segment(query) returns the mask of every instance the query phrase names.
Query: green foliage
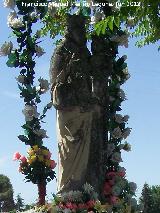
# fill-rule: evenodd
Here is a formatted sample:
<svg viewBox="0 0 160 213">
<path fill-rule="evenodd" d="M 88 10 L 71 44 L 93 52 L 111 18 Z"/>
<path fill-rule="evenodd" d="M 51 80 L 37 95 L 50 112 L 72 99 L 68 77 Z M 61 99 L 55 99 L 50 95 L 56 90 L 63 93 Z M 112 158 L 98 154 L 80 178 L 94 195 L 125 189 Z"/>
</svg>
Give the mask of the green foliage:
<svg viewBox="0 0 160 213">
<path fill-rule="evenodd" d="M 0 177 L 0 202 L 4 201 L 2 202 L 4 202 L 2 208 L 3 211 L 9 211 L 13 209 L 14 207 L 13 192 L 13 188 L 11 183 L 8 177 L 4 175 L 1 174 Z"/>
<path fill-rule="evenodd" d="M 120 17 L 123 22 L 126 23 L 129 18 L 132 17 L 134 18 L 134 24 L 132 32 L 132 36 L 134 36 L 140 38 L 136 43 L 138 47 L 143 47 L 141 46 L 147 45 L 151 43 L 156 43 L 160 38 L 159 30 L 160 26 L 159 6 L 159 1 L 157 0 L 152 1 L 150 0 L 143 0 L 139 1 L 140 6 L 135 7 L 131 6 L 126 7 L 122 7 L 120 11 Z M 134 2 L 133 0 L 127 1 L 129 0 L 124 0 L 124 1 L 127 5 L 127 2 L 133 3 Z"/>
<path fill-rule="evenodd" d="M 102 35 L 106 34 L 107 29 L 108 30 L 113 31 L 114 27 L 119 28 L 120 26 L 120 21 L 119 16 L 108 16 L 106 19 L 102 20 L 95 25 L 95 33 L 99 36 L 101 33 Z"/>
<path fill-rule="evenodd" d="M 20 211 L 24 210 L 25 205 L 24 204 L 24 200 L 19 193 L 16 197 L 16 204 L 15 202 L 16 208 L 19 212 Z"/>
<path fill-rule="evenodd" d="M 159 213 L 160 211 L 160 187 L 159 185 L 153 186 L 149 186 L 148 184 L 144 184 L 142 191 L 142 194 L 140 198 L 140 203 L 143 207 L 143 213 Z"/>
</svg>

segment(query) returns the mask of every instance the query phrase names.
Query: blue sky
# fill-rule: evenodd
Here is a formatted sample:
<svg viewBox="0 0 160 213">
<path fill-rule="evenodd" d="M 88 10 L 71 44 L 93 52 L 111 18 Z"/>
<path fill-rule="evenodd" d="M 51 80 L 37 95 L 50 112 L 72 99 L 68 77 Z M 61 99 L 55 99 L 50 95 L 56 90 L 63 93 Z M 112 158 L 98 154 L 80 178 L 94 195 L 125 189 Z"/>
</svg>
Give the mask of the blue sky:
<svg viewBox="0 0 160 213">
<path fill-rule="evenodd" d="M 127 141 L 132 144 L 132 152 L 127 153 L 123 153 L 123 161 L 122 165 L 127 169 L 127 176 L 130 181 L 136 182 L 138 186 L 137 194 L 139 197 L 143 184 L 146 182 L 151 185 L 156 185 L 160 184 L 160 174 L 158 165 L 160 161 L 160 145 L 159 141 L 160 123 L 160 113 L 159 109 L 160 101 L 160 59 L 159 61 L 160 53 L 158 53 L 156 45 L 151 45 L 140 49 L 134 46 L 135 42 L 134 40 L 130 40 L 129 49 L 120 48 L 120 55 L 127 54 L 128 58 L 128 65 L 131 77 L 123 88 L 127 95 L 128 100 L 123 103 L 123 114 L 128 114 L 130 117 L 128 126 L 132 128 L 132 132 Z M 30 203 L 35 201 L 37 197 L 37 188 L 33 184 L 24 182 L 24 178 L 22 174 L 18 173 L 18 163 L 12 161 L 13 154 L 16 150 L 26 155 L 26 146 L 18 140 L 17 135 L 22 133 L 21 125 L 24 123 L 24 117 L 22 113 L 23 105 L 23 101 L 19 97 L 19 90 L 18 90 L 15 78 L 19 73 L 19 69 L 11 69 L 6 66 L 6 58 L 0 58 L 0 77 L 1 81 L 0 86 L 0 98 L 1 96 L 0 113 L 1 118 L 0 121 L 1 146 L 0 151 L 0 173 L 7 175 L 10 179 L 13 185 L 15 196 L 20 192 L 26 203 Z M 55 160 L 57 159 L 56 126 L 55 110 L 52 110 L 48 112 L 44 128 L 47 129 L 49 139 L 47 139 L 45 145 L 49 147 Z M 42 45 L 45 48 L 46 54 L 37 61 L 36 72 L 37 77 L 43 77 L 49 79 L 48 73 L 50 60 L 54 46 L 51 41 L 45 39 Z M 0 47 L 8 38 L 10 31 L 6 23 L 9 10 L 2 8 L 2 1 L 0 4 L 0 24 L 1 28 Z M 56 191 L 56 182 L 52 181 L 48 186 L 48 198 L 51 198 L 51 193 Z M 50 97 L 49 93 L 43 96 L 43 103 L 49 102 Z"/>
</svg>

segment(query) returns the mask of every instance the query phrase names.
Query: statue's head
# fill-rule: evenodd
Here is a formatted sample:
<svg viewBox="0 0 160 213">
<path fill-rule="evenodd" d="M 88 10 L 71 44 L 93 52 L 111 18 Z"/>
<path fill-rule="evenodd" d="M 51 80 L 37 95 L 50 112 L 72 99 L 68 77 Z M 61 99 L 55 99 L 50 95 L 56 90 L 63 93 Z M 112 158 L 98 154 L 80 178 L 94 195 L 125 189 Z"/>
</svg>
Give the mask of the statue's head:
<svg viewBox="0 0 160 213">
<path fill-rule="evenodd" d="M 67 38 L 69 38 L 74 41 L 79 45 L 85 45 L 87 40 L 86 37 L 85 22 L 85 18 L 81 15 L 74 15 L 76 14 L 72 15 L 68 14 L 67 19 L 66 35 L 64 36 Z"/>
</svg>

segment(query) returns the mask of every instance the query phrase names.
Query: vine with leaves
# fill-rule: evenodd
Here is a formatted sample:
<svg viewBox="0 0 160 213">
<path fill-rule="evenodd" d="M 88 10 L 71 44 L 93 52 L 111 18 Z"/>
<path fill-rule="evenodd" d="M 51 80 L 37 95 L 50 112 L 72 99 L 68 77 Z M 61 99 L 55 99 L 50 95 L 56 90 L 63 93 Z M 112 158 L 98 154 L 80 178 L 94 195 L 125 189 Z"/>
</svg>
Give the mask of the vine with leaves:
<svg viewBox="0 0 160 213">
<path fill-rule="evenodd" d="M 44 54 L 44 50 L 38 45 L 40 37 L 38 31 L 34 33 L 33 26 L 46 15 L 46 8 L 42 7 L 27 7 L 23 6 L 21 0 L 12 1 L 4 0 L 4 6 L 12 10 L 8 16 L 8 25 L 12 30 L 13 34 L 16 38 L 18 48 L 14 48 L 12 42 L 5 42 L 1 49 L 1 56 L 8 56 L 7 66 L 10 67 L 20 68 L 20 73 L 16 79 L 18 84 L 18 87 L 20 91 L 20 97 L 23 98 L 25 106 L 24 105 L 23 113 L 25 117 L 25 123 L 22 127 L 24 131 L 24 134 L 18 136 L 19 140 L 27 145 L 29 145 L 28 156 L 26 157 L 22 155 L 18 152 L 14 154 L 14 160 L 20 160 L 19 172 L 25 175 L 25 178 L 27 182 L 31 181 L 33 184 L 37 184 L 38 188 L 39 197 L 38 204 L 41 205 L 45 204 L 46 188 L 46 184 L 55 178 L 55 173 L 54 169 L 56 165 L 55 161 L 51 159 L 51 153 L 47 147 L 43 143 L 44 138 L 48 138 L 46 130 L 42 129 L 42 124 L 44 119 L 46 115 L 47 110 L 52 107 L 52 103 L 48 103 L 44 108 L 42 113 L 38 113 L 38 107 L 41 102 L 41 95 L 45 94 L 49 89 L 49 85 L 48 81 L 42 78 L 38 79 L 39 84 L 37 87 L 34 82 L 35 74 L 36 57 L 40 57 Z M 47 2 L 42 0 L 41 2 Z"/>
</svg>

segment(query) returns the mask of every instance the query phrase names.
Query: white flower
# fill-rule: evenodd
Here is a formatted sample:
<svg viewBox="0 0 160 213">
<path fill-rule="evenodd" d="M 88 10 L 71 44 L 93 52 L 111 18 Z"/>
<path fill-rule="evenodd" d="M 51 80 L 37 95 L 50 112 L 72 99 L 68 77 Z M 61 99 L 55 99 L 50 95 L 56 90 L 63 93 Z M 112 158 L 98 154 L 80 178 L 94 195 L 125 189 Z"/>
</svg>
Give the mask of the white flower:
<svg viewBox="0 0 160 213">
<path fill-rule="evenodd" d="M 28 121 L 32 121 L 34 117 L 35 118 L 38 118 L 39 114 L 37 111 L 36 107 L 34 106 L 29 105 L 25 105 L 24 111 L 23 109 L 22 111 L 25 116 L 25 120 Z"/>
<path fill-rule="evenodd" d="M 14 18 L 9 21 L 8 19 L 8 25 L 13 28 L 17 29 L 25 26 L 24 25 L 24 24 L 21 18 Z"/>
<path fill-rule="evenodd" d="M 54 17 L 56 13 L 57 9 L 52 3 L 51 1 L 48 5 L 48 11 L 50 16 Z"/>
<path fill-rule="evenodd" d="M 119 162 L 117 163 L 122 162 L 121 153 L 117 152 L 113 153 L 113 154 L 111 158 L 111 161 L 115 162 Z"/>
<path fill-rule="evenodd" d="M 44 138 L 48 138 L 48 136 L 46 134 L 46 130 L 42 129 L 38 129 L 40 130 L 35 130 L 34 133 L 38 135 L 40 137 Z"/>
<path fill-rule="evenodd" d="M 125 80 L 127 81 L 131 76 L 129 73 L 125 76 Z"/>
<path fill-rule="evenodd" d="M 118 127 L 114 129 L 111 135 L 112 135 L 113 138 L 118 139 L 122 137 L 122 132 L 120 128 Z"/>
<path fill-rule="evenodd" d="M 122 135 L 122 138 L 125 139 L 129 136 L 131 132 L 131 128 L 129 128 L 127 127 L 124 131 Z"/>
<path fill-rule="evenodd" d="M 126 141 L 123 147 L 124 150 L 128 152 L 131 151 L 131 145 L 128 143 Z"/>
<path fill-rule="evenodd" d="M 19 75 L 16 79 L 18 82 L 23 84 L 25 80 L 25 76 L 23 75 Z"/>
<path fill-rule="evenodd" d="M 136 183 L 132 182 L 130 182 L 129 185 L 131 191 L 134 192 L 136 191 L 137 187 Z"/>
<path fill-rule="evenodd" d="M 86 183 L 83 185 L 83 187 L 84 191 L 89 194 L 93 192 L 94 190 L 94 189 L 90 184 Z"/>
<path fill-rule="evenodd" d="M 31 19 L 38 18 L 37 13 L 33 11 L 33 12 L 30 13 L 30 17 Z"/>
<path fill-rule="evenodd" d="M 15 11 L 11 11 L 13 12 L 10 12 L 7 18 L 7 24 L 10 28 L 11 25 L 11 21 L 12 23 L 13 19 L 17 18 L 17 13 Z"/>
<path fill-rule="evenodd" d="M 122 70 L 125 75 L 125 80 L 128 80 L 130 77 L 130 75 L 128 71 L 128 70 L 127 66 L 126 68 Z"/>
<path fill-rule="evenodd" d="M 126 68 L 122 70 L 125 75 L 128 75 L 129 74 L 127 66 Z"/>
<path fill-rule="evenodd" d="M 128 121 L 129 117 L 129 115 L 125 115 L 123 118 L 123 121 L 126 122 Z"/>
<path fill-rule="evenodd" d="M 115 121 L 120 124 L 124 122 L 123 117 L 121 114 L 116 114 L 115 117 Z"/>
<path fill-rule="evenodd" d="M 4 7 L 12 9 L 14 9 L 16 4 L 15 5 L 15 0 L 4 0 Z"/>
<path fill-rule="evenodd" d="M 35 46 L 36 54 L 38 57 L 39 57 L 43 55 L 45 53 L 43 48 L 37 45 Z"/>
<path fill-rule="evenodd" d="M 6 56 L 10 54 L 13 48 L 13 43 L 11 42 L 5 42 L 0 49 L 0 56 Z"/>
<path fill-rule="evenodd" d="M 122 100 L 126 100 L 126 96 L 124 91 L 121 89 L 120 89 L 118 94 L 119 96 Z"/>
<path fill-rule="evenodd" d="M 48 81 L 49 80 L 42 79 L 44 78 L 39 78 L 38 80 L 40 84 L 40 91 L 43 93 L 47 92 L 49 89 L 49 85 L 50 85 Z"/>
<path fill-rule="evenodd" d="M 127 48 L 128 47 L 128 43 L 129 33 L 126 33 L 122 35 L 121 36 L 117 35 L 112 36 L 110 40 L 114 42 L 118 43 L 119 46 L 125 46 Z"/>
<path fill-rule="evenodd" d="M 127 23 L 127 27 L 130 27 L 131 28 L 135 26 L 135 21 L 134 20 L 135 18 L 134 17 L 130 17 L 129 19 L 128 17 Z"/>
<path fill-rule="evenodd" d="M 24 27 L 24 24 L 21 18 L 17 18 L 17 13 L 15 11 L 11 11 L 13 12 L 10 12 L 7 18 L 7 23 L 9 27 L 12 27 L 16 29 L 22 27 Z"/>
</svg>

